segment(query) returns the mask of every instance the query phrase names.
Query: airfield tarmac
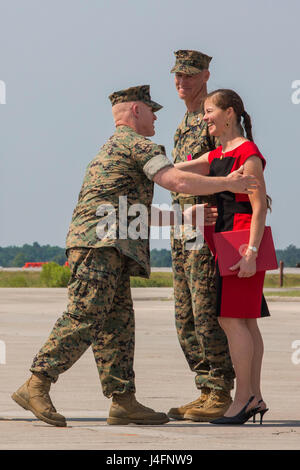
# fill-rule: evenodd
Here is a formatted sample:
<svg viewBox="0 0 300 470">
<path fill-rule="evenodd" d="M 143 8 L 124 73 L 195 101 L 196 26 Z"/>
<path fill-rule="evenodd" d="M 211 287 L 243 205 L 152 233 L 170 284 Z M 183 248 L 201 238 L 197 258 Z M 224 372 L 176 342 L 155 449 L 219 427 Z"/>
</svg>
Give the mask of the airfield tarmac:
<svg viewBox="0 0 300 470">
<path fill-rule="evenodd" d="M 223 427 L 189 421 L 172 421 L 162 426 L 108 426 L 106 422 L 110 401 L 103 396 L 92 352 L 88 350 L 72 368 L 60 376 L 58 381 L 51 389 L 51 396 L 57 410 L 66 416 L 68 426 L 64 428 L 52 427 L 38 420 L 29 412 L 19 407 L 9 396 L 29 377 L 29 368 L 33 357 L 45 340 L 58 316 L 64 311 L 67 301 L 67 289 L 1 288 L 0 293 L 0 340 L 2 347 L 2 359 L 0 363 L 0 450 L 23 449 L 94 449 L 117 450 L 143 449 L 172 450 L 243 450 L 300 449 L 300 301 L 269 301 L 271 317 L 259 320 L 265 343 L 265 352 L 262 377 L 264 397 L 270 410 L 265 416 L 263 426 L 249 422 L 242 426 Z M 136 316 L 136 340 L 135 363 L 137 399 L 146 405 L 165 412 L 172 407 L 189 402 L 199 396 L 194 384 L 194 374 L 189 370 L 177 340 L 174 322 L 174 307 L 171 288 L 137 288 L 132 289 Z"/>
</svg>

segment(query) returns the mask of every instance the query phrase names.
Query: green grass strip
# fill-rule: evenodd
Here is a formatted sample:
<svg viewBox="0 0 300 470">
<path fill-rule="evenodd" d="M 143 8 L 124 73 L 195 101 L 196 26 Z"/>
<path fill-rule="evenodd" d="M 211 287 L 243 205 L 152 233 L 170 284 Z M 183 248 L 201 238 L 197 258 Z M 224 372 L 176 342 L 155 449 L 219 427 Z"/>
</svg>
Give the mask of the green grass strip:
<svg viewBox="0 0 300 470">
<path fill-rule="evenodd" d="M 292 291 L 294 290 L 288 291 L 283 291 L 277 290 L 279 291 L 268 292 L 264 292 L 264 296 L 267 297 L 275 296 L 284 297 L 300 297 L 300 291 Z"/>
<path fill-rule="evenodd" d="M 21 272 L 16 272 L 0 271 L 0 287 L 66 287 L 67 285 L 69 275 L 65 268 L 54 266 L 50 271 L 48 266 L 47 271 L 37 272 L 27 271 Z M 173 276 L 171 272 L 152 272 L 150 279 L 147 279 L 139 277 L 131 277 L 131 287 L 173 287 Z M 284 277 L 284 282 L 283 287 L 300 287 L 300 275 L 294 274 L 286 274 Z M 279 275 L 267 274 L 265 280 L 264 287 L 269 287 L 278 288 L 280 293 L 279 282 Z M 268 295 L 275 295 L 272 293 L 268 293 Z"/>
</svg>

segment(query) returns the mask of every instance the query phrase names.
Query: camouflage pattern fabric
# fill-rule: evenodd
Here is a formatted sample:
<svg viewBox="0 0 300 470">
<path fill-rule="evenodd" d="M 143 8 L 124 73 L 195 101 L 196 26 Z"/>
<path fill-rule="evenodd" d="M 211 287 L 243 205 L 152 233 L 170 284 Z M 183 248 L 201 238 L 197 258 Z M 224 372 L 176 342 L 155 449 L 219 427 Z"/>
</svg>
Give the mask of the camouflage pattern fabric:
<svg viewBox="0 0 300 470">
<path fill-rule="evenodd" d="M 181 73 L 191 75 L 196 74 L 202 71 L 209 68 L 209 64 L 212 58 L 209 56 L 198 51 L 190 50 L 179 50 L 174 52 L 176 59 L 175 66 L 171 69 L 171 73 Z"/>
<path fill-rule="evenodd" d="M 187 161 L 189 154 L 191 159 L 195 159 L 207 152 L 216 148 L 217 143 L 215 138 L 210 137 L 205 121 L 203 121 L 203 113 L 201 110 L 200 112 L 186 113 L 182 121 L 176 131 L 174 138 L 173 160 L 174 164 L 179 163 L 183 161 Z M 181 205 L 183 210 L 183 204 L 209 203 L 211 205 L 216 205 L 216 199 L 214 195 L 206 196 L 193 196 L 171 192 L 173 203 L 177 203 Z"/>
<path fill-rule="evenodd" d="M 155 112 L 163 108 L 161 105 L 153 101 L 152 100 L 150 94 L 150 85 L 142 85 L 140 86 L 131 87 L 124 90 L 117 91 L 111 94 L 109 98 L 113 106 L 120 103 L 126 102 L 137 101 L 141 101 L 143 102 L 152 108 L 153 112 Z"/>
<path fill-rule="evenodd" d="M 186 238 L 175 239 L 173 230 L 171 230 L 172 263 L 173 267 L 176 327 L 179 341 L 191 370 L 196 373 L 195 381 L 197 388 L 206 387 L 214 389 L 229 390 L 233 388 L 233 380 L 235 376 L 230 357 L 226 335 L 218 324 L 216 313 L 216 294 L 214 258 L 206 244 L 199 250 L 186 250 Z M 193 159 L 215 148 L 217 142 L 209 136 L 206 124 L 203 120 L 203 112 L 196 112 L 192 113 L 186 113 L 175 134 L 173 156 L 174 163 L 186 161 L 189 154 Z M 173 203 L 180 204 L 183 209 L 184 204 L 207 203 L 211 205 L 216 205 L 215 196 L 191 196 L 183 194 L 172 193 Z"/>
<path fill-rule="evenodd" d="M 150 140 L 138 134 L 128 126 L 119 126 L 112 137 L 105 143 L 98 154 L 88 166 L 76 206 L 73 215 L 66 242 L 67 249 L 77 247 L 93 248 L 114 247 L 121 253 L 130 258 L 129 267 L 129 274 L 135 276 L 150 277 L 149 226 L 148 222 L 144 231 L 147 238 L 133 239 L 126 235 L 127 226 L 122 225 L 122 213 L 125 214 L 125 225 L 128 220 L 128 227 L 137 216 L 127 216 L 128 209 L 135 204 L 142 204 L 146 207 L 150 218 L 154 182 L 153 184 L 152 179 L 159 170 L 174 164 L 166 157 L 164 147 L 156 144 Z M 108 217 L 105 208 L 108 204 L 115 212 L 111 216 L 110 230 L 104 237 L 99 235 L 100 228 L 105 226 Z M 128 207 L 120 207 L 120 195 L 125 201 Z M 120 229 L 125 232 L 124 237 L 120 236 Z"/>
<path fill-rule="evenodd" d="M 68 288 L 68 304 L 67 309 L 57 321 L 48 339 L 34 359 L 30 370 L 45 375 L 53 382 L 57 381 L 59 374 L 67 370 L 79 359 L 89 346 L 92 347 L 104 395 L 111 398 L 112 393 L 135 392 L 133 364 L 134 350 L 134 314 L 130 288 L 130 279 L 128 269 L 128 259 L 114 248 L 98 248 L 94 249 L 80 248 L 68 250 L 68 260 L 71 271 L 71 276 Z"/>
</svg>

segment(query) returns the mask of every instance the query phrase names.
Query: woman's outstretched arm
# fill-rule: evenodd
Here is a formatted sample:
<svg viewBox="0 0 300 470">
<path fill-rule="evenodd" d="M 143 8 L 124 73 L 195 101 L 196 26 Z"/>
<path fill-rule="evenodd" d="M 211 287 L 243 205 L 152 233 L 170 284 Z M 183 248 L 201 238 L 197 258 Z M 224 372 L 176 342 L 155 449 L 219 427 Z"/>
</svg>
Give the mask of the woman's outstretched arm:
<svg viewBox="0 0 300 470">
<path fill-rule="evenodd" d="M 208 175 L 210 166 L 208 160 L 208 158 L 209 152 L 208 152 L 193 160 L 189 161 L 181 162 L 174 165 L 176 169 L 177 168 L 183 171 L 187 171 L 193 173 L 204 175 Z"/>
</svg>

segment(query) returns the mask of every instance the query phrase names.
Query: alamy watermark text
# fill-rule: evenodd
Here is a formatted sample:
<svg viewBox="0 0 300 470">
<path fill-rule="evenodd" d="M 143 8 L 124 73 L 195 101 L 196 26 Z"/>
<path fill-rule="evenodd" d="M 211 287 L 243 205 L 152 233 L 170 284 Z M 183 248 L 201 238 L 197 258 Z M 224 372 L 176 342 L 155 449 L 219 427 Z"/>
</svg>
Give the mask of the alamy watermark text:
<svg viewBox="0 0 300 470">
<path fill-rule="evenodd" d="M 127 200 L 127 196 L 120 196 L 118 206 L 108 203 L 100 204 L 96 211 L 96 216 L 100 218 L 96 228 L 97 238 L 103 240 L 114 239 L 127 240 L 125 239 L 135 240 L 142 239 L 144 240 L 149 238 L 149 227 L 154 228 L 151 233 L 151 239 L 159 239 L 159 230 L 154 230 L 160 227 L 165 227 L 170 224 L 173 228 L 173 234 L 175 239 L 181 239 L 182 237 L 188 242 L 185 249 L 194 250 L 198 250 L 203 247 L 204 236 L 204 205 L 198 205 L 194 218 L 192 212 L 193 205 L 189 204 L 185 204 L 183 213 L 179 204 L 175 204 L 171 207 L 166 204 L 151 206 L 150 214 L 147 206 L 139 203 L 128 205 Z"/>
<path fill-rule="evenodd" d="M 6 345 L 4 341 L 0 340 L 0 365 L 2 364 L 6 364 Z"/>
<path fill-rule="evenodd" d="M 292 82 L 292 86 L 291 86 L 295 91 L 292 93 L 291 98 L 293 104 L 300 104 L 300 80 L 295 80 Z"/>
<path fill-rule="evenodd" d="M 6 85 L 4 81 L 0 80 L 0 104 L 6 104 Z"/>
</svg>

